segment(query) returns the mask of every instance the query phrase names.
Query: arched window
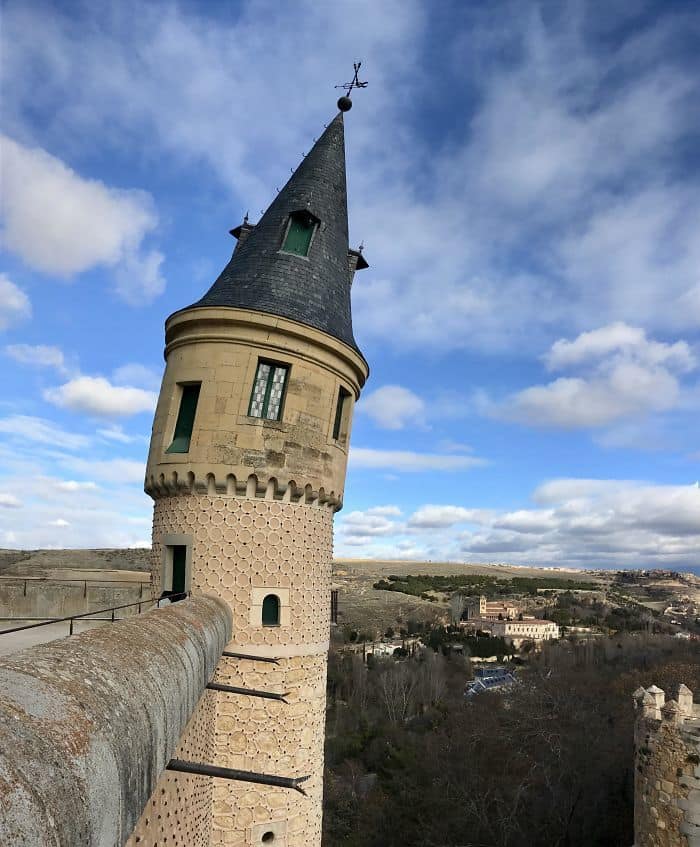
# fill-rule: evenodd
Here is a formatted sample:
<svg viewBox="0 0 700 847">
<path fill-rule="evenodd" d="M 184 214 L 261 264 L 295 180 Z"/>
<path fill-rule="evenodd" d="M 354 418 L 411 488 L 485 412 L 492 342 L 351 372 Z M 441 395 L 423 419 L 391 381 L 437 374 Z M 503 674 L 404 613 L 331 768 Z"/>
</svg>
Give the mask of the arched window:
<svg viewBox="0 0 700 847">
<path fill-rule="evenodd" d="M 269 594 L 264 598 L 262 606 L 262 624 L 265 626 L 280 626 L 280 602 L 279 597 L 273 594 Z"/>
</svg>

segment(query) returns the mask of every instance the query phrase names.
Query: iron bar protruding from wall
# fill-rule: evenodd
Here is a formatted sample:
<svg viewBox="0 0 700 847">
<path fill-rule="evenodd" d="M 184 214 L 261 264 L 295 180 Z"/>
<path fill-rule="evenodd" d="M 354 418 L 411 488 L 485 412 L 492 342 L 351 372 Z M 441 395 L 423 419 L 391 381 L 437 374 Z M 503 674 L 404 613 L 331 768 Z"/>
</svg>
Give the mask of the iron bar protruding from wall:
<svg viewBox="0 0 700 847">
<path fill-rule="evenodd" d="M 227 693 L 237 694 L 275 700 L 287 703 L 285 698 L 288 694 L 280 694 L 248 688 L 233 686 L 215 682 L 211 682 L 207 684 L 206 688 Z"/>
<path fill-rule="evenodd" d="M 222 656 L 246 660 L 258 661 L 268 663 L 279 664 L 279 660 L 275 658 L 265 657 L 228 651 L 223 651 Z"/>
<path fill-rule="evenodd" d="M 306 796 L 301 784 L 311 777 L 308 776 L 293 778 L 239 770 L 177 759 L 171 759 L 165 768 L 168 770 L 226 779 L 255 783 L 277 787 L 293 789 Z"/>
</svg>

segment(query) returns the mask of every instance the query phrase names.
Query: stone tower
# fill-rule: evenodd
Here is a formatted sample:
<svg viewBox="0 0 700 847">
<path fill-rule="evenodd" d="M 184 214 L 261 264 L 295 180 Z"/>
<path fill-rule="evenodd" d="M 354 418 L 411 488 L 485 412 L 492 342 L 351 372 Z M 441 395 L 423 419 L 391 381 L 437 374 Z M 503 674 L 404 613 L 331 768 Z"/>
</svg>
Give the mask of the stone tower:
<svg viewBox="0 0 700 847">
<path fill-rule="evenodd" d="M 635 725 L 635 791 L 634 814 L 635 847 L 700 847 L 700 705 L 693 703 L 693 694 L 685 685 L 681 685 L 676 700 L 666 700 L 664 691 L 654 685 L 646 689 L 640 687 L 634 694 L 636 716 Z"/>
<path fill-rule="evenodd" d="M 238 239 L 232 258 L 208 292 L 197 302 L 172 314 L 166 321 L 165 370 L 152 432 L 144 490 L 154 499 L 153 589 L 215 594 L 231 605 L 234 635 L 228 650 L 278 660 L 277 664 L 223 657 L 217 671 L 218 682 L 287 694 L 287 703 L 208 691 L 209 706 L 201 708 L 188 745 L 201 758 L 209 753 L 215 765 L 291 777 L 309 776 L 305 796 L 294 791 L 220 780 L 213 782 L 213 801 L 201 796 L 187 814 L 202 820 L 190 834 L 191 844 L 270 845 L 274 847 L 319 847 L 321 840 L 322 790 L 326 670 L 329 638 L 333 515 L 342 505 L 353 406 L 368 375 L 368 367 L 353 337 L 349 292 L 355 271 L 368 266 L 359 251 L 349 249 L 343 112 L 339 112 L 255 226 L 245 221 L 231 233 Z M 209 744 L 201 737 L 214 730 Z"/>
</svg>

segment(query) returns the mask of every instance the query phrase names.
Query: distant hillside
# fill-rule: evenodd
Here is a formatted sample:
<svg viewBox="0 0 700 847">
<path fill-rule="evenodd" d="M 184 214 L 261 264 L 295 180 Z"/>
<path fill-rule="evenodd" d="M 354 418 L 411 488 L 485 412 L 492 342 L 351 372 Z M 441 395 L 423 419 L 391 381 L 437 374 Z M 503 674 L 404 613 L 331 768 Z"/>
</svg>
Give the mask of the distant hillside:
<svg viewBox="0 0 700 847">
<path fill-rule="evenodd" d="M 150 549 L 107 549 L 43 550 L 14 550 L 0 549 L 0 576 L 47 576 L 49 571 L 69 569 L 82 570 L 117 570 L 150 571 Z"/>
</svg>

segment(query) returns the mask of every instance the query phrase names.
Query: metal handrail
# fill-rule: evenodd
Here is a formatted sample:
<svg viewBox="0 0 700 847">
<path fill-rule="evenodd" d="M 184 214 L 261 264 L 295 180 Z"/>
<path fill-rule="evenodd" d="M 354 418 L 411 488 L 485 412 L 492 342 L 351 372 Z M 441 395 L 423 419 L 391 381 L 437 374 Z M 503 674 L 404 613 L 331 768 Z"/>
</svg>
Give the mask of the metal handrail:
<svg viewBox="0 0 700 847">
<path fill-rule="evenodd" d="M 115 611 L 136 606 L 139 606 L 139 614 L 141 611 L 140 607 L 145 604 L 155 602 L 158 609 L 162 600 L 167 600 L 173 602 L 184 599 L 190 595 L 187 593 L 171 594 L 166 597 L 161 597 L 154 601 L 146 599 L 131 603 L 58 618 L 48 619 L 38 623 L 30 624 L 3 630 L 0 630 L 0 636 L 56 623 L 65 622 L 70 621 L 70 630 L 69 634 L 73 635 L 73 621 L 78 619 L 85 618 L 104 613 L 111 613 L 110 621 L 115 622 Z"/>
</svg>

